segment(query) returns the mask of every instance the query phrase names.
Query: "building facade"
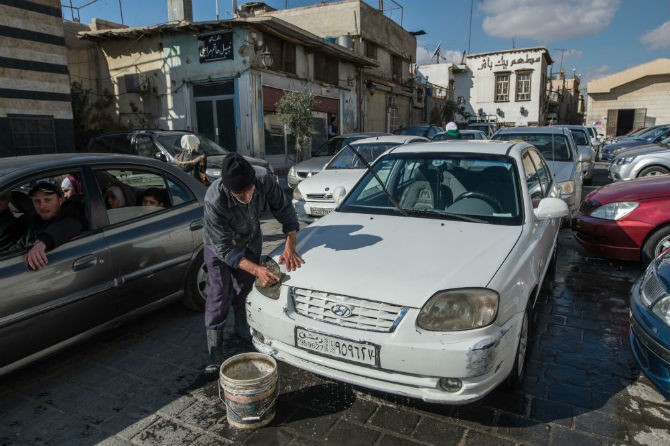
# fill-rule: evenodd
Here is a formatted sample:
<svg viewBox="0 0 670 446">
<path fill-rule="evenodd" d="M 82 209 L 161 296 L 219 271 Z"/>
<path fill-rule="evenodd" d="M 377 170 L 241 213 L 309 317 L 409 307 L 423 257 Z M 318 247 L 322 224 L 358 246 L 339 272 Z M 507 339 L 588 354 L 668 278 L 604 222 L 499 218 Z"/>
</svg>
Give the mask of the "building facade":
<svg viewBox="0 0 670 446">
<path fill-rule="evenodd" d="M 567 77 L 565 71 L 561 70 L 560 72 L 554 75 L 548 80 L 547 91 L 547 96 L 548 100 L 547 107 L 546 124 L 571 124 L 580 125 L 584 123 L 584 103 L 582 94 L 580 90 L 580 85 L 581 81 L 574 71 L 572 78 Z"/>
<path fill-rule="evenodd" d="M 415 82 L 415 78 L 410 74 L 410 67 L 416 59 L 416 36 L 394 21 L 384 15 L 383 10 L 377 9 L 360 0 L 342 0 L 344 1 L 322 3 L 317 5 L 279 10 L 275 10 L 260 2 L 255 2 L 242 6 L 239 14 L 258 16 L 274 16 L 327 39 L 343 42 L 359 56 L 368 58 L 377 62 L 377 66 L 364 68 L 362 72 L 363 82 L 358 86 L 361 115 L 356 131 L 392 131 L 399 127 L 425 121 L 425 85 Z"/>
<path fill-rule="evenodd" d="M 589 82 L 587 86 L 587 123 L 596 127 L 600 133 L 610 136 L 622 135 L 639 127 L 670 123 L 670 59 L 662 58 Z"/>
<path fill-rule="evenodd" d="M 54 0 L 42 0 L 37 2 L 21 1 L 9 1 L 0 3 L 0 133 L 4 136 L 0 141 L 0 156 L 22 155 L 74 151 L 74 135 L 69 74 L 60 1 Z"/>
<path fill-rule="evenodd" d="M 171 24 L 146 27 L 90 31 L 79 34 L 85 39 L 96 42 L 102 51 L 108 75 L 100 76 L 110 84 L 101 83 L 101 88 L 110 88 L 116 98 L 114 106 L 120 124 L 130 128 L 186 129 L 196 131 L 207 136 L 229 150 L 266 159 L 278 167 L 291 162 L 295 148 L 292 136 L 286 133 L 275 112 L 276 104 L 285 91 L 310 91 L 314 97 L 312 142 L 313 148 L 326 140 L 328 119 L 333 116 L 347 116 L 339 121 L 343 132 L 353 132 L 358 122 L 358 100 L 356 86 L 360 81 L 359 73 L 363 67 L 374 66 L 375 62 L 358 56 L 349 49 L 327 41 L 275 17 L 267 16 L 218 21 L 193 23 L 183 20 Z"/>
</svg>

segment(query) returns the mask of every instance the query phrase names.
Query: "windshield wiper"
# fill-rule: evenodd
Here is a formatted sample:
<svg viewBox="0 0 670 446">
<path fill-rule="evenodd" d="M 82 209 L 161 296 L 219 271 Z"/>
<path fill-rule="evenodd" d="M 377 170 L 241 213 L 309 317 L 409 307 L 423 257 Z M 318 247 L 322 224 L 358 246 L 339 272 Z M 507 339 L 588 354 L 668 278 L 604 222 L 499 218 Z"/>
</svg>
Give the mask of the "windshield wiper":
<svg viewBox="0 0 670 446">
<path fill-rule="evenodd" d="M 446 218 L 459 220 L 478 223 L 487 223 L 487 221 L 477 218 L 438 210 L 430 209 L 411 209 L 403 208 L 403 211 L 407 212 L 409 215 L 426 216 Z"/>
<path fill-rule="evenodd" d="M 369 173 L 371 173 L 377 181 L 381 187 L 384 193 L 396 209 L 404 216 L 408 216 L 407 212 L 403 209 L 390 193 L 381 179 L 374 170 L 365 158 L 354 147 L 349 144 L 346 144 L 354 153 L 357 157 L 364 165 Z"/>
</svg>

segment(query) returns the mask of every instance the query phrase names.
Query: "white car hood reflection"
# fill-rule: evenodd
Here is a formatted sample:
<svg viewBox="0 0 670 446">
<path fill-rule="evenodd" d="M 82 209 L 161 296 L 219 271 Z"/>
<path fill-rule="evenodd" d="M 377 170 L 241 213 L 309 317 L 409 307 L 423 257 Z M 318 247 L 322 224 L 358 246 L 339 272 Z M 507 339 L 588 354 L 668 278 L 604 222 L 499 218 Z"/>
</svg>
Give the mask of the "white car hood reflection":
<svg viewBox="0 0 670 446">
<path fill-rule="evenodd" d="M 315 194 L 332 193 L 337 186 L 343 186 L 348 193 L 365 171 L 365 169 L 333 169 L 331 170 L 324 170 L 313 176 L 301 182 L 298 187 L 300 191 L 303 195 L 308 194 Z"/>
<path fill-rule="evenodd" d="M 421 307 L 428 298 L 439 290 L 464 287 L 486 287 L 515 244 L 521 232 L 521 227 L 483 224 L 437 219 L 385 216 L 336 212 L 299 231 L 297 249 L 305 263 L 301 268 L 288 274 L 286 285 L 329 292 L 412 307 Z"/>
</svg>

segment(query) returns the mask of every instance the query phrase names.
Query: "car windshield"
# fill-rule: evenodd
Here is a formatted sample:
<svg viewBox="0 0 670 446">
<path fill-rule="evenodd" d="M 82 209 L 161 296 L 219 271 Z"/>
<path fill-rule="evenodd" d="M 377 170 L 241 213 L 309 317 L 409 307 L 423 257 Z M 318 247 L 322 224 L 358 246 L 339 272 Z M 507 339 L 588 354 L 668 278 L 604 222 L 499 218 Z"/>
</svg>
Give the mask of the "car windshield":
<svg viewBox="0 0 670 446">
<path fill-rule="evenodd" d="M 351 145 L 347 145 L 330 161 L 326 168 L 327 169 L 361 169 L 366 167 L 364 165 L 354 152 Z M 353 146 L 365 159 L 369 164 L 387 150 L 399 145 L 397 142 L 377 143 L 355 144 Z"/>
<path fill-rule="evenodd" d="M 641 140 L 647 141 L 651 141 L 667 132 L 669 128 L 665 127 L 660 128 L 652 129 L 648 131 L 640 133 L 638 137 L 637 135 L 635 138 Z"/>
<path fill-rule="evenodd" d="M 348 141 L 344 138 L 332 138 L 324 143 L 316 150 L 312 152 L 312 157 L 319 157 L 332 156 L 338 152 Z"/>
<path fill-rule="evenodd" d="M 589 139 L 585 131 L 578 129 L 570 129 L 572 135 L 574 140 L 577 145 L 589 145 Z"/>
<path fill-rule="evenodd" d="M 497 140 L 518 141 L 525 141 L 537 148 L 547 160 L 554 161 L 572 161 L 573 157 L 572 150 L 570 150 L 570 144 L 565 135 L 549 133 L 514 133 L 510 132 L 496 135 L 491 139 Z"/>
<path fill-rule="evenodd" d="M 403 135 L 408 135 L 425 136 L 429 133 L 430 127 L 409 127 L 407 128 L 402 128 L 398 129 L 393 132 L 394 134 Z"/>
<path fill-rule="evenodd" d="M 169 151 L 172 156 L 174 156 L 182 151 L 181 144 L 181 137 L 188 133 L 177 133 L 173 134 L 164 134 L 157 136 L 157 139 L 165 149 Z M 200 141 L 199 150 L 202 153 L 209 156 L 216 155 L 225 155 L 231 152 L 223 148 L 213 141 L 205 136 L 198 133 L 198 137 Z"/>
<path fill-rule="evenodd" d="M 372 167 L 393 199 L 391 200 L 372 173 L 368 171 L 340 206 L 340 212 L 367 213 L 393 215 L 401 215 L 401 211 L 394 206 L 394 200 L 408 217 L 451 219 L 505 225 L 519 225 L 522 221 L 522 212 L 517 171 L 513 159 L 501 155 L 449 153 L 414 153 L 408 154 L 390 153 L 377 160 Z"/>
</svg>

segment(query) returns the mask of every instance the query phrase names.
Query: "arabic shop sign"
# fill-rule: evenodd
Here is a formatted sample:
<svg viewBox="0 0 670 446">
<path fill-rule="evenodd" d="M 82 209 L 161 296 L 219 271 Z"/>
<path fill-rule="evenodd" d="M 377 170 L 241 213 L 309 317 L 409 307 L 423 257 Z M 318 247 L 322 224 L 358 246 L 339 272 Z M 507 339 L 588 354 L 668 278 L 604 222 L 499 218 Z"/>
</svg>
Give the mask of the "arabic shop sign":
<svg viewBox="0 0 670 446">
<path fill-rule="evenodd" d="M 198 43 L 200 63 L 222 60 L 233 60 L 233 32 L 225 32 L 204 36 L 198 36 Z"/>
<path fill-rule="evenodd" d="M 486 69 L 488 67 L 489 69 L 498 68 L 507 69 L 515 65 L 522 64 L 530 64 L 542 61 L 541 60 L 541 56 L 536 57 L 538 58 L 530 57 L 527 53 L 525 57 L 513 58 L 509 59 L 502 55 L 496 60 L 493 59 L 496 59 L 488 56 L 482 59 L 481 65 L 478 68 L 478 70 Z"/>
</svg>

